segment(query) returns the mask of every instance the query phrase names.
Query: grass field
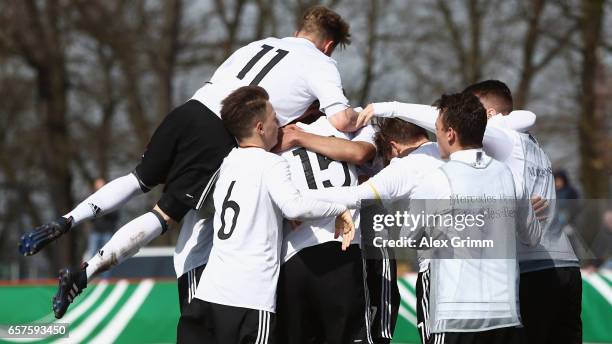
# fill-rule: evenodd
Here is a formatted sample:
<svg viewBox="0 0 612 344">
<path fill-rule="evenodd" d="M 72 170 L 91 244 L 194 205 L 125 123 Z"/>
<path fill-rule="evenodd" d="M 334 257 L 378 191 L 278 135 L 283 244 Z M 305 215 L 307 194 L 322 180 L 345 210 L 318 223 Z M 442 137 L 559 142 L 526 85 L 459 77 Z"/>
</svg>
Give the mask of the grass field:
<svg viewBox="0 0 612 344">
<path fill-rule="evenodd" d="M 43 339 L 0 339 L 1 343 L 25 342 L 34 343 L 174 343 L 179 314 L 176 282 L 172 280 L 122 280 L 103 280 L 91 285 L 74 303 L 62 320 L 56 321 L 51 312 L 51 299 L 55 291 L 55 285 L 53 281 L 37 284 L 0 285 L 0 324 L 9 325 L 58 322 L 69 324 L 69 338 L 54 337 Z M 593 343 L 612 343 L 612 272 L 583 274 L 583 324 L 584 342 Z M 411 274 L 399 280 L 398 284 L 402 300 L 393 343 L 419 343 L 419 338 L 416 329 L 415 291 L 414 284 L 417 276 Z"/>
</svg>

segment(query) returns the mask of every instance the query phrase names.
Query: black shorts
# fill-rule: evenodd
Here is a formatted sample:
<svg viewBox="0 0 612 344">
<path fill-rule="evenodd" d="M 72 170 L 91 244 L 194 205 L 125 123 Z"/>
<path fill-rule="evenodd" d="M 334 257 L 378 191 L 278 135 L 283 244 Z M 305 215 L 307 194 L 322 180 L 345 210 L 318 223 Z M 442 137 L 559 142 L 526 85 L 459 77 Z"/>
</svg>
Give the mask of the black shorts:
<svg viewBox="0 0 612 344">
<path fill-rule="evenodd" d="M 208 302 L 197 299 L 193 299 L 183 312 L 180 318 L 177 330 L 177 343 L 211 343 L 270 344 L 275 342 L 275 314 L 267 311 L 228 306 Z"/>
<path fill-rule="evenodd" d="M 210 189 L 216 172 L 224 158 L 236 144 L 232 135 L 226 130 L 220 118 L 204 105 L 197 100 L 190 100 L 169 113 L 155 131 L 142 157 L 141 161 L 134 172 L 140 183 L 141 187 L 145 192 L 159 184 L 165 184 L 158 206 L 175 221 L 179 222 L 189 209 L 195 209 Z"/>
<path fill-rule="evenodd" d="M 435 333 L 431 334 L 429 338 L 425 343 L 428 344 L 523 344 L 527 343 L 526 340 L 523 328 L 515 327 L 505 327 L 496 329 L 478 332 L 455 332 Z"/>
<path fill-rule="evenodd" d="M 397 284 L 396 260 L 389 256 L 389 251 L 385 248 L 381 248 L 380 259 L 366 259 L 366 267 L 368 294 L 371 312 L 371 335 L 375 343 L 389 343 L 392 338 L 397 320 L 400 302 L 399 290 Z"/>
<path fill-rule="evenodd" d="M 581 315 L 582 281 L 579 267 L 568 267 L 564 268 L 554 268 L 520 274 L 520 311 L 522 320 L 529 343 L 554 343 L 559 344 L 568 343 L 582 343 L 582 326 Z"/>
<path fill-rule="evenodd" d="M 357 244 L 352 245 L 345 251 L 341 251 L 341 243 L 333 241 L 302 249 L 281 266 L 277 291 L 278 337 L 277 342 L 285 344 L 306 343 L 319 343 L 336 344 L 352 343 L 356 340 L 365 343 L 366 309 L 364 294 L 363 267 L 360 248 Z"/>
<path fill-rule="evenodd" d="M 430 327 L 428 326 L 429 312 L 429 301 L 430 289 L 429 285 L 430 281 L 430 271 L 429 269 L 423 272 L 419 272 L 416 282 L 416 296 L 417 318 L 417 328 L 422 343 L 428 343 L 430 336 Z"/>
<path fill-rule="evenodd" d="M 179 303 L 181 314 L 185 307 L 195 298 L 195 294 L 199 280 L 206 265 L 201 266 L 188 271 L 178 278 L 178 289 Z"/>
</svg>

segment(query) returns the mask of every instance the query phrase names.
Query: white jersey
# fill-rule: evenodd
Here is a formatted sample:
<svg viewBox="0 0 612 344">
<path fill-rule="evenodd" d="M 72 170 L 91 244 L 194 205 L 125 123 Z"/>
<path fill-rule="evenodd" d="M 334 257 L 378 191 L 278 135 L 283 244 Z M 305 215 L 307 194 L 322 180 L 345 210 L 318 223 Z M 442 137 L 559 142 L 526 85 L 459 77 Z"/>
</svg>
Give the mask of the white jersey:
<svg viewBox="0 0 612 344">
<path fill-rule="evenodd" d="M 443 164 L 437 144 L 433 142 L 427 142 L 404 157 L 392 159 L 389 165 L 384 168 L 377 174 L 364 183 L 356 187 L 349 187 L 333 188 L 318 192 L 309 192 L 305 194 L 321 200 L 343 204 L 350 208 L 359 208 L 362 199 L 377 199 L 385 202 L 385 206 L 397 200 L 411 199 L 414 191 L 424 177 Z M 419 259 L 419 271 L 425 271 L 428 265 L 428 260 Z"/>
<path fill-rule="evenodd" d="M 214 221 L 213 245 L 207 265 L 202 274 L 196 293 L 196 298 L 217 304 L 275 312 L 276 287 L 280 263 L 280 254 L 282 235 L 282 218 L 320 218 L 340 215 L 347 207 L 312 200 L 304 199 L 291 182 L 288 164 L 283 158 L 259 148 L 238 148 L 231 151 L 222 164 L 213 196 L 215 210 Z"/>
<path fill-rule="evenodd" d="M 508 130 L 508 134 L 513 140 L 512 164 L 508 164 L 517 183 L 522 183 L 529 196 L 537 195 L 548 201 L 548 214 L 556 214 L 556 195 L 551 163 L 546 153 L 542 150 L 533 136 Z M 525 245 L 519 245 L 519 253 L 521 273 L 531 272 L 558 267 L 580 267 L 579 262 L 566 232 L 552 225 L 554 216 L 549 215 L 547 220 L 540 222 L 543 229 L 543 236 L 541 242 L 536 247 L 529 247 Z"/>
<path fill-rule="evenodd" d="M 492 259 L 484 257 L 469 259 L 432 259 L 429 308 L 431 332 L 435 333 L 448 332 L 475 332 L 520 325 L 518 307 L 518 263 L 516 259 L 516 248 L 515 237 L 521 242 L 533 246 L 539 242 L 542 232 L 531 207 L 517 206 L 511 216 L 499 216 L 487 220 L 481 231 L 483 238 L 496 239 L 496 250 L 500 252 L 507 251 L 506 259 Z M 488 157 L 481 149 L 469 149 L 451 153 L 449 162 L 430 172 L 414 192 L 414 199 L 444 200 L 456 197 L 479 200 L 518 200 L 517 205 L 528 205 L 529 201 L 525 194 L 518 199 L 514 179 L 507 165 Z M 517 232 L 506 230 L 515 228 Z M 483 251 L 473 250 L 476 254 Z"/>
<path fill-rule="evenodd" d="M 182 222 L 173 257 L 174 267 L 178 279 L 187 272 L 206 264 L 212 247 L 213 223 L 214 206 L 210 196 L 205 201 L 202 207 L 198 210 L 191 209 L 186 215 Z"/>
<path fill-rule="evenodd" d="M 281 153 L 281 156 L 287 160 L 290 166 L 292 182 L 299 190 L 318 190 L 338 186 L 352 186 L 358 184 L 356 166 L 352 164 L 332 160 L 322 155 L 307 150 L 301 147 L 297 147 Z M 283 263 L 287 261 L 294 255 L 302 249 L 331 241 L 342 241 L 341 237 L 334 239 L 335 227 L 335 217 L 303 222 L 296 228 L 292 228 L 289 223 L 285 222 L 282 258 Z M 354 134 L 343 133 L 334 128 L 326 117 L 321 117 L 316 121 L 310 124 L 298 123 L 297 125 L 307 132 L 322 136 L 332 136 L 349 140 L 367 142 L 374 145 L 375 130 L 371 125 L 363 128 Z M 360 243 L 359 226 L 359 212 L 352 210 L 356 231 L 353 243 Z"/>
<path fill-rule="evenodd" d="M 299 118 L 312 103 L 318 99 L 320 103 L 320 109 L 329 116 L 349 107 L 347 98 L 343 94 L 340 75 L 335 61 L 318 50 L 312 42 L 303 38 L 289 37 L 281 39 L 271 37 L 253 42 L 233 53 L 216 71 L 210 81 L 197 91 L 192 99 L 199 100 L 220 117 L 221 101 L 237 88 L 249 85 L 259 85 L 268 92 L 281 126 Z"/>
</svg>

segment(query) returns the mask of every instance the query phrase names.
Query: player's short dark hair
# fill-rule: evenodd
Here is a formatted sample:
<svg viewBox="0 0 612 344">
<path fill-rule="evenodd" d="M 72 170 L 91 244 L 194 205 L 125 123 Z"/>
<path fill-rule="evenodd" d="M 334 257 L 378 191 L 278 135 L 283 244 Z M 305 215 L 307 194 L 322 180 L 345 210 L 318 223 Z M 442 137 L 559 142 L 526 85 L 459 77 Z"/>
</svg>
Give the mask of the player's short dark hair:
<svg viewBox="0 0 612 344">
<path fill-rule="evenodd" d="M 351 43 L 350 36 L 350 26 L 340 15 L 327 7 L 318 5 L 310 8 L 303 14 L 299 27 L 299 31 L 317 34 L 321 37 L 334 41 L 336 46 L 340 46 L 343 48 Z"/>
<path fill-rule="evenodd" d="M 425 129 L 416 125 L 397 118 L 379 118 L 376 123 L 379 129 L 375 136 L 375 144 L 377 148 L 377 151 L 383 158 L 385 165 L 389 162 L 391 155 L 391 149 L 390 142 L 393 141 L 405 144 L 409 144 L 415 142 L 420 139 L 428 137 Z"/>
<path fill-rule="evenodd" d="M 464 147 L 481 147 L 487 123 L 487 118 L 486 111 L 480 101 L 473 93 L 466 92 L 447 95 L 443 95 L 438 101 L 436 106 L 440 109 L 441 123 L 445 129 L 450 127 L 454 129 L 458 136 L 459 143 Z"/>
<path fill-rule="evenodd" d="M 223 123 L 230 133 L 235 136 L 239 140 L 249 136 L 257 120 L 261 120 L 265 119 L 267 101 L 269 100 L 269 96 L 264 88 L 257 86 L 243 86 L 234 91 L 222 101 L 222 107 L 220 111 Z"/>
<path fill-rule="evenodd" d="M 485 80 L 468 86 L 463 92 L 468 92 L 473 94 L 480 98 L 483 97 L 491 100 L 496 105 L 496 110 L 505 115 L 509 114 L 513 109 L 513 100 L 511 92 L 507 85 L 501 81 L 497 80 Z"/>
</svg>

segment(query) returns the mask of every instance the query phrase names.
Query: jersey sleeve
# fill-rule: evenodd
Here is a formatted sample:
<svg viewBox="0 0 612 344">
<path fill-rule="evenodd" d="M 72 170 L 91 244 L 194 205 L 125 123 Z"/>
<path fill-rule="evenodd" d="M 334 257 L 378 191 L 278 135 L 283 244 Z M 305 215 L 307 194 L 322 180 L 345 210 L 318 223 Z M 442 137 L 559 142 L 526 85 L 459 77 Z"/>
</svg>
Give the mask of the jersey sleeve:
<svg viewBox="0 0 612 344">
<path fill-rule="evenodd" d="M 385 205 L 385 201 L 394 201 L 407 196 L 411 193 L 416 186 L 414 182 L 415 179 L 400 165 L 396 163 L 393 163 L 383 169 L 377 174 L 359 186 L 326 188 L 321 190 L 311 190 L 305 191 L 305 195 L 311 196 L 314 198 L 325 201 L 343 204 L 352 209 L 360 207 L 361 200 L 368 199 L 378 200 Z"/>
<path fill-rule="evenodd" d="M 345 206 L 326 202 L 322 202 L 311 198 L 305 197 L 299 191 L 293 184 L 291 180 L 289 164 L 284 159 L 279 157 L 266 172 L 264 176 L 263 181 L 273 201 L 279 208 L 285 218 L 292 219 L 316 219 L 339 215 L 348 209 Z"/>
<path fill-rule="evenodd" d="M 435 107 L 426 105 L 395 102 L 384 102 L 382 103 L 374 103 L 374 111 L 376 116 L 401 119 L 419 126 L 431 132 L 435 132 L 435 124 L 439 110 Z M 513 140 L 507 131 L 510 130 L 497 125 L 491 125 L 488 123 L 484 134 L 483 143 L 484 148 L 487 153 L 494 158 L 501 161 L 506 161 L 511 155 L 513 144 Z M 526 120 L 518 120 L 515 118 L 504 122 L 508 125 L 515 127 L 523 127 L 531 121 L 528 117 Z"/>
<path fill-rule="evenodd" d="M 320 101 L 320 110 L 329 116 L 344 110 L 349 107 L 349 103 L 343 91 L 340 74 L 337 67 L 336 62 L 330 58 L 316 65 L 307 75 L 307 83 L 314 96 Z"/>
<path fill-rule="evenodd" d="M 362 199 L 376 199 L 375 193 L 372 188 L 364 183 L 358 186 L 338 187 L 334 187 L 312 190 L 310 189 L 302 191 L 304 196 L 326 202 L 341 204 L 351 209 L 356 209 L 360 208 Z"/>
<path fill-rule="evenodd" d="M 529 111 L 520 110 L 514 111 L 505 116 L 501 115 L 492 116 L 488 121 L 483 140 L 483 147 L 488 155 L 497 160 L 505 162 L 512 156 L 514 143 L 518 138 L 518 132 L 527 130 L 531 128 L 535 122 L 536 115 Z"/>
<path fill-rule="evenodd" d="M 400 198 L 405 197 L 411 193 L 415 187 L 414 178 L 411 178 L 411 174 L 407 172 L 405 168 L 397 163 L 392 161 L 389 165 L 384 168 L 377 174 L 364 183 L 369 185 L 378 200 L 396 200 Z"/>
<path fill-rule="evenodd" d="M 536 120 L 536 116 L 533 112 L 524 110 L 518 110 L 510 112 L 508 115 L 497 115 L 490 118 L 487 124 L 488 126 L 492 126 L 514 130 L 519 132 L 523 132 L 527 131 L 532 128 Z"/>
<path fill-rule="evenodd" d="M 398 118 L 414 124 L 434 133 L 435 131 L 435 123 L 439 112 L 438 108 L 432 106 L 417 104 L 394 102 L 383 102 L 379 103 L 373 103 L 375 115 L 379 117 Z"/>
</svg>

